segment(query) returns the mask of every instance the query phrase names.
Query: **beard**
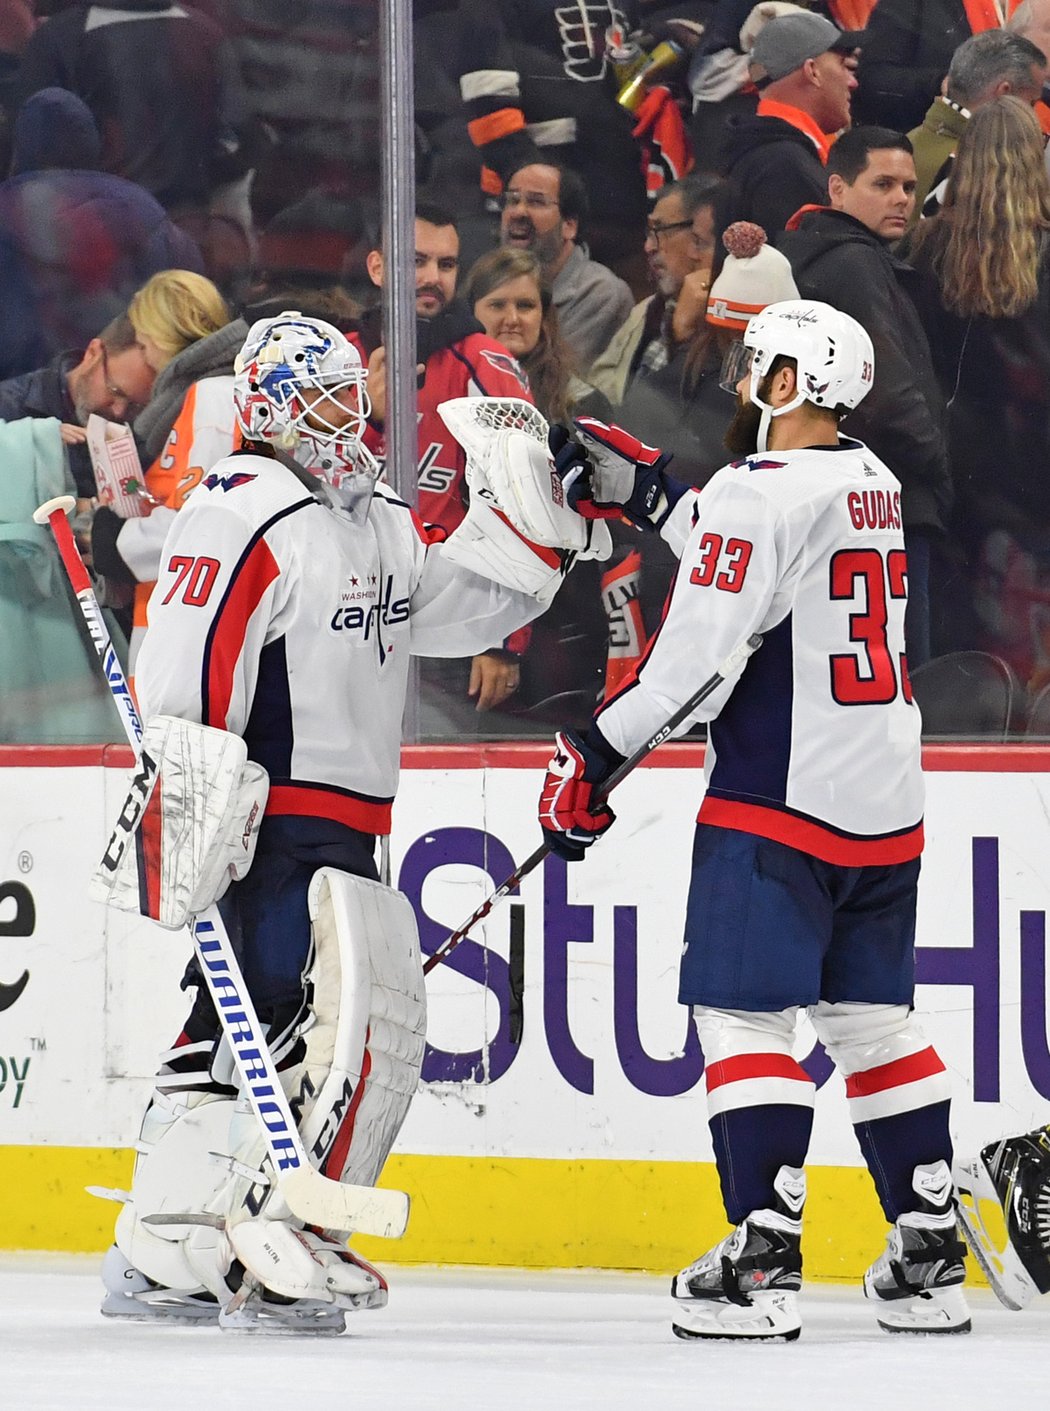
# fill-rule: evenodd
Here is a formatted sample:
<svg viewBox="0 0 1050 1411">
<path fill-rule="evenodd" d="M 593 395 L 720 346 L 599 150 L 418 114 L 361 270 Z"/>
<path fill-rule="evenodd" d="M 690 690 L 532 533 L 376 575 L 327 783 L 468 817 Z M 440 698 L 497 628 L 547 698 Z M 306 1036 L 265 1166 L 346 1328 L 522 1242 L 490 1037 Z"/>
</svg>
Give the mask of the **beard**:
<svg viewBox="0 0 1050 1411">
<path fill-rule="evenodd" d="M 735 458 L 742 458 L 756 453 L 758 433 L 763 413 L 761 408 L 749 400 L 743 402 L 738 399 L 737 409 L 724 435 L 723 442 L 728 452 Z"/>
</svg>

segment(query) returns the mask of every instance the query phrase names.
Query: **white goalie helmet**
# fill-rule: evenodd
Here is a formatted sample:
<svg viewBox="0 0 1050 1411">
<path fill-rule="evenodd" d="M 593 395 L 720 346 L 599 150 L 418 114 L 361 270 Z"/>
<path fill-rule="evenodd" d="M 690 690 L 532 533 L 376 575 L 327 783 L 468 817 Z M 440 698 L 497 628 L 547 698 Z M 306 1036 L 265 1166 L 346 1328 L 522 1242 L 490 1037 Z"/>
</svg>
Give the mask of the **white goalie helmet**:
<svg viewBox="0 0 1050 1411">
<path fill-rule="evenodd" d="M 270 444 L 292 455 L 301 467 L 325 480 L 339 502 L 356 520 L 365 518 L 380 468 L 361 442 L 370 408 L 366 387 L 367 371 L 357 350 L 337 328 L 322 320 L 291 310 L 253 324 L 234 365 L 234 400 L 239 427 L 248 440 Z"/>
<path fill-rule="evenodd" d="M 855 319 L 823 302 L 807 300 L 791 300 L 770 304 L 751 319 L 737 346 L 741 353 L 735 368 L 723 370 L 723 384 L 736 383 L 749 372 L 749 397 L 764 413 L 759 434 L 759 450 L 764 450 L 770 419 L 794 410 L 807 401 L 823 408 L 856 408 L 872 388 L 874 372 L 874 349 L 868 333 Z M 758 389 L 779 355 L 794 359 L 797 366 L 797 395 L 790 403 L 775 409 L 761 399 Z"/>
</svg>

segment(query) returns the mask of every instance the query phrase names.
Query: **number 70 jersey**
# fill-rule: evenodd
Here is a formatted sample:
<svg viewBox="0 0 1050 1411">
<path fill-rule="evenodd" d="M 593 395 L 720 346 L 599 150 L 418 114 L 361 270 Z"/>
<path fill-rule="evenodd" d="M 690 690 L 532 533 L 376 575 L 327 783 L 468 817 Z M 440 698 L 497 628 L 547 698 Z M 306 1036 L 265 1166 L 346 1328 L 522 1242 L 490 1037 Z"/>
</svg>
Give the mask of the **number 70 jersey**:
<svg viewBox="0 0 1050 1411">
<path fill-rule="evenodd" d="M 690 492 L 678 502 L 662 533 L 681 559 L 661 625 L 636 672 L 596 716 L 599 728 L 615 749 L 628 756 L 712 674 L 729 652 L 752 633 L 762 633 L 764 643 L 738 676 L 709 697 L 682 730 L 701 720 L 711 721 L 705 768 L 707 786 L 698 821 L 770 837 L 829 862 L 850 866 L 883 865 L 911 859 L 922 851 L 921 721 L 908 684 L 904 629 L 907 594 L 907 565 L 900 513 L 901 486 L 886 466 L 861 443 L 843 439 L 837 448 L 768 452 L 724 467 L 701 492 Z"/>
</svg>

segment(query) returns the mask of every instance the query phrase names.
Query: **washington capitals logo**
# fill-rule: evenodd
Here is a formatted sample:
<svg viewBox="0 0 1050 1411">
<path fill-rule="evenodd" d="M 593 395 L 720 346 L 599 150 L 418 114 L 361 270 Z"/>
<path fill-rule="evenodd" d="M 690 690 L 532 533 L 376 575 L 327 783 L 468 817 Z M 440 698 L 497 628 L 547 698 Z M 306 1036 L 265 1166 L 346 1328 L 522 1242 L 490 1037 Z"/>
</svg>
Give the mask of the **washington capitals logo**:
<svg viewBox="0 0 1050 1411">
<path fill-rule="evenodd" d="M 480 354 L 490 365 L 499 370 L 514 377 L 525 391 L 529 391 L 528 379 L 520 364 L 509 354 L 486 348 L 480 350 Z"/>
<path fill-rule="evenodd" d="M 257 478 L 256 474 L 241 472 L 235 472 L 224 476 L 213 473 L 206 477 L 203 482 L 205 488 L 210 489 L 220 488 L 224 493 L 252 481 Z"/>
</svg>

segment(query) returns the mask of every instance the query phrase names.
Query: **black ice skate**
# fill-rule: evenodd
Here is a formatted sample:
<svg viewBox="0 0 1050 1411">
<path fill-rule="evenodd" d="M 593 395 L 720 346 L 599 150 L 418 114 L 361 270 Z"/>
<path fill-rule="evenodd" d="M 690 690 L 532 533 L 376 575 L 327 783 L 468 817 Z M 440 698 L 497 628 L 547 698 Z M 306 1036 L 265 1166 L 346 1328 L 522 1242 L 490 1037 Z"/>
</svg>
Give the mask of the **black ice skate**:
<svg viewBox="0 0 1050 1411">
<path fill-rule="evenodd" d="M 776 1196 L 773 1208 L 753 1211 L 731 1234 L 672 1279 L 672 1293 L 675 1303 L 673 1331 L 680 1338 L 789 1341 L 798 1338 L 801 1326 L 796 1297 L 801 1284 L 801 1216 L 806 1190 L 803 1171 L 782 1166 L 773 1184 Z"/>
<path fill-rule="evenodd" d="M 978 1157 L 955 1162 L 953 1173 L 959 1201 L 959 1217 L 971 1248 L 996 1295 L 1005 1306 L 1017 1312 L 1039 1294 L 1050 1292 L 1050 1126 L 1023 1135 L 1008 1137 L 984 1147 Z"/>
<path fill-rule="evenodd" d="M 867 1270 L 864 1280 L 865 1295 L 879 1305 L 877 1321 L 884 1330 L 895 1333 L 930 1334 L 968 1333 L 972 1327 L 963 1289 L 966 1247 L 959 1237 L 956 1211 L 952 1197 L 951 1178 L 945 1161 L 914 1168 L 913 1187 L 919 1198 L 919 1209 L 901 1214 L 887 1237 L 886 1251 Z"/>
</svg>

